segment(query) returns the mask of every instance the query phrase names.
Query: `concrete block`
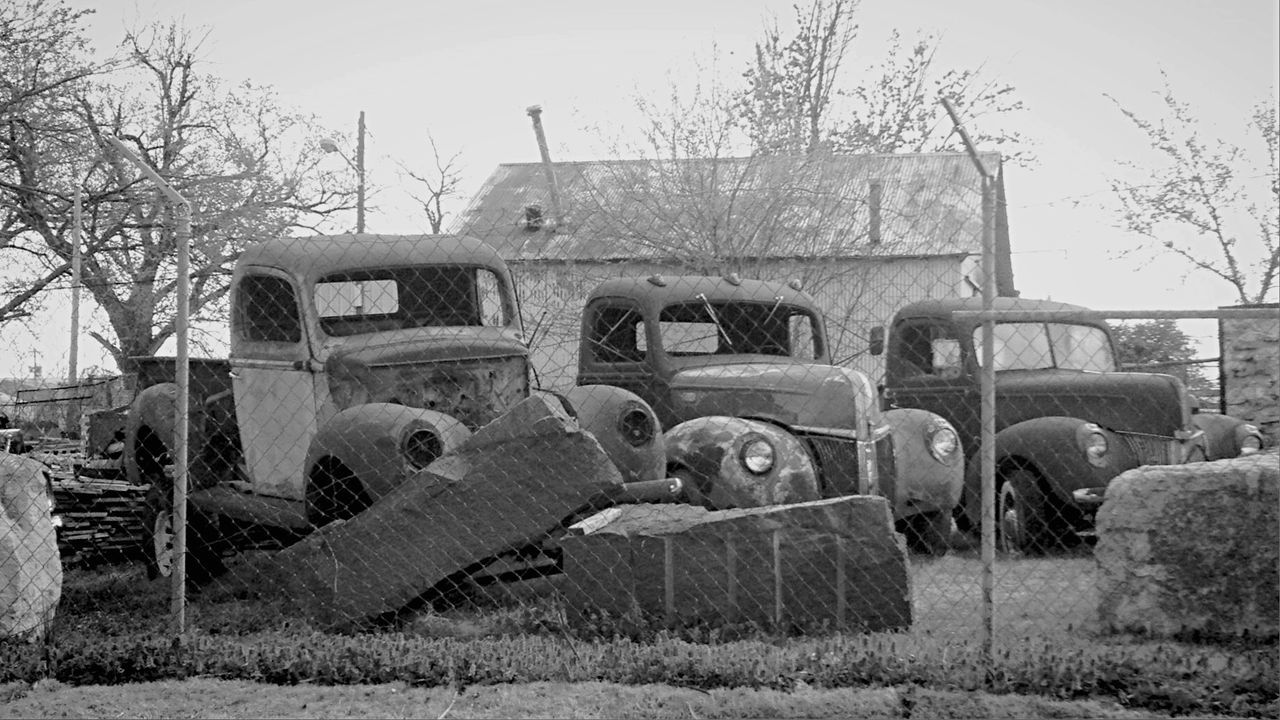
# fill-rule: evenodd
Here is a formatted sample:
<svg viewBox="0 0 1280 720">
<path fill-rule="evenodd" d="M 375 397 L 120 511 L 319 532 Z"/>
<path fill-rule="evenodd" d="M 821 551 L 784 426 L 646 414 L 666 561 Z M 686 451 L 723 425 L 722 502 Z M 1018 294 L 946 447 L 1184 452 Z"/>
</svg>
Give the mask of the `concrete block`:
<svg viewBox="0 0 1280 720">
<path fill-rule="evenodd" d="M 1280 628 L 1280 581 L 1280 456 L 1273 452 L 1249 457 L 1173 466 L 1147 466 L 1128 471 L 1111 482 L 1097 518 L 1098 541 L 1094 552 L 1098 570 L 1099 618 L 1104 629 L 1166 637 L 1195 634 L 1204 637 L 1276 637 Z"/>
<path fill-rule="evenodd" d="M 561 538 L 569 616 L 579 622 L 596 613 L 637 615 L 644 620 L 674 625 L 752 622 L 771 628 L 831 628 L 877 630 L 908 627 L 911 622 L 911 598 L 905 546 L 894 530 L 888 501 L 882 497 L 852 496 L 804 503 L 715 511 L 688 505 L 632 505 L 605 510 L 604 522 L 585 534 Z"/>
<path fill-rule="evenodd" d="M 0 637 L 38 638 L 43 636 L 53 618 L 61 593 L 63 575 L 55 528 L 52 521 L 43 465 L 24 456 L 0 452 Z"/>
</svg>

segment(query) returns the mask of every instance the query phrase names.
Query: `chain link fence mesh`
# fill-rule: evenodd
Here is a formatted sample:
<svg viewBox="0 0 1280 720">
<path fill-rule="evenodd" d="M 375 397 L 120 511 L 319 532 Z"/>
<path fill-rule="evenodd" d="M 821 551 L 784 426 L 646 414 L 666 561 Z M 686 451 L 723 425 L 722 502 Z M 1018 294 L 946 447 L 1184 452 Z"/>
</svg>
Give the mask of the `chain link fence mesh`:
<svg viewBox="0 0 1280 720">
<path fill-rule="evenodd" d="M 1194 414 L 1184 383 L 1165 375 L 1123 373 L 1101 316 L 1050 303 L 1001 298 L 990 368 L 982 367 L 981 302 L 965 291 L 959 264 L 874 261 L 870 267 L 843 269 L 810 294 L 787 282 L 816 268 L 796 260 L 758 278 L 684 275 L 681 268 L 648 263 L 510 271 L 494 251 L 480 244 L 451 239 L 366 237 L 269 242 L 241 259 L 230 298 L 233 358 L 191 363 L 188 515 L 178 528 L 173 511 L 175 400 L 171 360 L 143 360 L 127 417 L 89 457 L 55 465 L 32 453 L 2 453 L 7 633 L 38 634 L 53 612 L 73 536 L 79 549 L 129 528 L 116 556 L 81 554 L 88 564 L 124 559 L 141 565 L 151 586 L 172 579 L 185 543 L 186 601 L 198 609 L 229 596 L 275 599 L 316 628 L 425 628 L 451 612 L 508 632 L 603 634 L 672 627 L 695 637 L 895 630 L 981 645 L 990 615 L 996 636 L 1053 636 L 1098 630 L 1092 526 L 1102 487 L 1124 468 L 1235 456 L 1253 449 L 1251 436 L 1235 430 L 1217 446 L 1198 419 L 1220 410 L 1214 397 Z M 989 598 L 982 578 L 979 399 L 984 369 L 996 385 L 995 557 Z M 112 460 L 120 472 L 105 479 L 80 470 Z M 1019 319 L 1018 313 L 1057 311 L 1062 318 Z"/>
</svg>

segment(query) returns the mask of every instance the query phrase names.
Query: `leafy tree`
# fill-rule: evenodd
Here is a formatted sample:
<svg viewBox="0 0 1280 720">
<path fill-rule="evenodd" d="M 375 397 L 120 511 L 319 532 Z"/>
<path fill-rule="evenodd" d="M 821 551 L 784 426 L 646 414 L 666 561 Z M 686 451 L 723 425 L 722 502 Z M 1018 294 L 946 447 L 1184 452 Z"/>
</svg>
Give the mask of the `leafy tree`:
<svg viewBox="0 0 1280 720">
<path fill-rule="evenodd" d="M 1206 396 L 1217 393 L 1198 365 L 1192 362 L 1198 359 L 1194 343 L 1178 326 L 1174 319 L 1158 319 L 1112 324 L 1112 333 L 1117 349 L 1118 356 L 1117 361 L 1123 368 L 1168 374 L 1180 378 L 1195 394 Z"/>
<path fill-rule="evenodd" d="M 808 6 L 794 5 L 796 33 L 788 37 L 774 24 L 755 47 L 754 63 L 745 73 L 747 88 L 740 101 L 742 120 L 756 152 L 771 153 L 813 152 L 822 146 L 835 153 L 879 153 L 957 151 L 964 150 L 938 100 L 945 96 L 964 111 L 974 142 L 984 149 L 999 150 L 1013 163 L 1028 163 L 1032 159 L 1025 138 L 1014 130 L 999 130 L 999 118 L 1025 109 L 1012 87 L 984 76 L 981 69 L 940 69 L 934 64 L 939 40 L 933 35 L 920 36 L 906 47 L 900 33 L 894 31 L 887 51 L 865 53 L 883 59 L 865 70 L 860 81 L 844 88 L 840 74 L 857 39 L 856 0 L 812 0 Z"/>
<path fill-rule="evenodd" d="M 1248 126 L 1266 153 L 1258 152 L 1206 135 L 1191 106 L 1178 100 L 1166 76 L 1161 96 L 1165 114 L 1156 120 L 1146 119 L 1116 103 L 1122 113 L 1141 131 L 1162 161 L 1156 168 L 1128 160 L 1121 165 L 1134 171 L 1135 180 L 1115 179 L 1110 184 L 1120 203 L 1118 213 L 1123 227 L 1139 236 L 1141 242 L 1130 252 L 1171 253 L 1188 263 L 1193 271 L 1205 272 L 1229 283 L 1241 304 L 1275 301 L 1280 262 L 1280 152 L 1277 141 L 1278 124 L 1274 98 L 1256 105 Z"/>
<path fill-rule="evenodd" d="M 64 277 L 71 255 L 72 206 L 78 187 L 82 201 L 83 285 L 105 315 L 110 327 L 88 333 L 112 355 L 121 371 L 130 372 L 133 356 L 154 354 L 175 331 L 176 208 L 104 139 L 107 135 L 121 138 L 189 202 L 192 210 L 190 307 L 193 321 L 222 319 L 232 263 L 242 248 L 253 240 L 286 234 L 295 228 L 313 230 L 353 195 L 345 175 L 320 170 L 322 152 L 313 139 L 325 135 L 311 118 L 281 107 L 270 90 L 245 83 L 231 89 L 199 70 L 199 41 L 175 24 L 127 34 L 122 65 L 107 76 L 77 86 L 66 102 L 54 107 L 34 106 L 10 123 L 59 128 L 61 132 L 30 132 L 12 141 L 9 162 L 20 182 L 0 188 L 0 207 L 10 221 L 10 239 L 3 253 L 18 283 L 34 270 L 42 277 Z"/>
</svg>

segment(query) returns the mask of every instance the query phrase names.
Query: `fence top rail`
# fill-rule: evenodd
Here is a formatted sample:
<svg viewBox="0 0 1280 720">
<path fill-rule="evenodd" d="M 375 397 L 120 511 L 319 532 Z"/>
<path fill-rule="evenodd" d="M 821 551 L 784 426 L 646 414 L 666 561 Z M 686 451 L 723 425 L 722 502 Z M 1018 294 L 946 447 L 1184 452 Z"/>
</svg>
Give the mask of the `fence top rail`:
<svg viewBox="0 0 1280 720">
<path fill-rule="evenodd" d="M 1096 320 L 1100 318 L 1117 319 L 1278 319 L 1280 315 L 1275 308 L 1217 308 L 1219 309 L 1185 310 L 1056 310 L 1050 311 L 1014 310 L 974 310 L 954 311 L 953 317 L 966 320 L 981 321 L 985 320 L 1035 322 Z"/>
</svg>

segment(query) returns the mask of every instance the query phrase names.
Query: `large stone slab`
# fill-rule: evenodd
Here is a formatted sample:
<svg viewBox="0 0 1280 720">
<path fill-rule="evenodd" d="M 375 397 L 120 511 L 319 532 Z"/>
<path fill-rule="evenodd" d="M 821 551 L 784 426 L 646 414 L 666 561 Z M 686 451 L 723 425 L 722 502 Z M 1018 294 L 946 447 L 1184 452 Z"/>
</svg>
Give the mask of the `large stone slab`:
<svg viewBox="0 0 1280 720">
<path fill-rule="evenodd" d="M 639 616 L 644 620 L 672 625 L 754 623 L 773 628 L 831 628 L 877 630 L 908 627 L 911 622 L 911 597 L 905 545 L 893 528 L 891 510 L 885 497 L 854 496 L 802 503 L 717 511 L 686 505 L 638 505 L 613 508 L 585 524 L 589 531 L 561 539 L 569 616 L 579 622 L 599 613 L 616 616 Z"/>
<path fill-rule="evenodd" d="M 306 617 L 320 626 L 333 627 L 354 624 L 401 608 L 449 576 L 503 552 L 538 541 L 603 492 L 622 484 L 621 476 L 592 435 L 580 429 L 556 402 L 533 396 L 496 421 L 478 430 L 459 450 L 437 461 L 351 520 L 331 524 L 273 556 L 235 572 L 259 587 L 273 587 L 287 595 Z"/>
<path fill-rule="evenodd" d="M 23 637 L 34 639 L 44 635 L 54 615 L 61 593 L 63 575 L 55 529 L 52 521 L 43 465 L 29 458 L 0 452 L 0 637 Z"/>
<path fill-rule="evenodd" d="M 1147 466 L 1126 472 L 1109 484 L 1105 501 L 1098 513 L 1096 556 L 1100 622 L 1107 630 L 1170 637 L 1197 635 L 1204 637 L 1276 636 L 1280 625 L 1280 586 L 1277 567 L 1280 562 L 1280 456 L 1270 453 L 1251 457 L 1175 466 Z"/>
</svg>

